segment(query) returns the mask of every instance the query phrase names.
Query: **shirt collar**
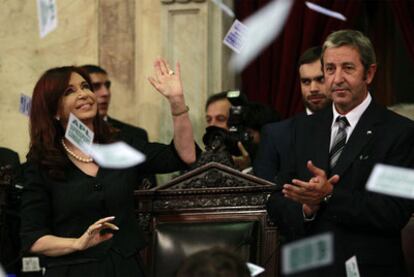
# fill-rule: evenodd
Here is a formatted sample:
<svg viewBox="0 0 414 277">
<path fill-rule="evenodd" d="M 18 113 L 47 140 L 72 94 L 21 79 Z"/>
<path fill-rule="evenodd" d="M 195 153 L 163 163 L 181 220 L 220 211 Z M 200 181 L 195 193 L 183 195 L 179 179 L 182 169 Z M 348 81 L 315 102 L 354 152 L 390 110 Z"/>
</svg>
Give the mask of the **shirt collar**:
<svg viewBox="0 0 414 277">
<path fill-rule="evenodd" d="M 306 114 L 308 115 L 312 115 L 313 113 L 310 109 L 306 107 Z"/>
<path fill-rule="evenodd" d="M 332 104 L 333 110 L 333 123 L 331 124 L 334 124 L 337 117 L 340 116 L 345 116 L 349 123 L 352 128 L 354 128 L 358 122 L 360 118 L 364 112 L 368 107 L 372 100 L 372 96 L 371 98 L 369 91 L 367 97 L 357 106 L 345 115 L 342 115 L 338 113 L 334 105 L 335 104 Z"/>
</svg>

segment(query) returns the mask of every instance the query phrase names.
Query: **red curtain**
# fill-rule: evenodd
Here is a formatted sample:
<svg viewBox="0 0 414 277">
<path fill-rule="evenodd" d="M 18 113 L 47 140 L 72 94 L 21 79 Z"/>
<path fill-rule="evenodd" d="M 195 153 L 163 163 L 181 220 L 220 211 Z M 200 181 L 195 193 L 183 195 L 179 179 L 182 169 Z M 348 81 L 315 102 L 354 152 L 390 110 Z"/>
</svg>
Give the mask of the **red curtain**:
<svg viewBox="0 0 414 277">
<path fill-rule="evenodd" d="M 393 0 L 392 3 L 393 10 L 396 20 L 397 21 L 409 52 L 412 59 L 414 62 L 414 1 L 410 0 Z"/>
<path fill-rule="evenodd" d="M 341 13 L 347 17 L 347 21 L 343 21 L 320 14 L 308 9 L 303 0 L 297 0 L 294 4 L 283 31 L 277 39 L 254 61 L 243 71 L 241 75 L 242 89 L 251 101 L 257 101 L 274 107 L 284 117 L 288 117 L 304 109 L 301 96 L 298 72 L 297 66 L 298 60 L 302 52 L 310 47 L 322 44 L 327 35 L 333 31 L 346 28 L 351 28 L 358 14 L 360 2 L 353 0 L 309 0 L 314 3 Z M 242 20 L 252 14 L 260 8 L 267 4 L 271 0 L 235 0 L 235 11 L 238 19 Z"/>
</svg>

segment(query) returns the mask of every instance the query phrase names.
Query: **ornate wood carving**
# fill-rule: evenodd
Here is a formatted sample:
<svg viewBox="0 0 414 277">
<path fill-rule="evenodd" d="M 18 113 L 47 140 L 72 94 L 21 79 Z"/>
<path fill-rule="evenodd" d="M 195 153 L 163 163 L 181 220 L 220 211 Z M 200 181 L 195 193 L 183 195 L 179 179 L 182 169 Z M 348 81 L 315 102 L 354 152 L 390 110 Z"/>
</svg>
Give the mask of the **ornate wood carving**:
<svg viewBox="0 0 414 277">
<path fill-rule="evenodd" d="M 154 209 L 158 211 L 166 210 L 183 209 L 213 208 L 232 208 L 232 210 L 239 208 L 240 209 L 244 209 L 247 207 L 254 207 L 262 206 L 266 203 L 267 195 L 263 194 L 241 195 L 222 195 L 218 196 L 213 194 L 202 196 L 198 195 L 193 197 L 170 197 L 166 199 L 154 200 Z"/>
<path fill-rule="evenodd" d="M 219 163 L 211 162 L 174 179 L 165 185 L 147 190 L 135 191 L 138 209 L 137 216 L 140 224 L 150 237 L 158 224 L 171 222 L 175 223 L 208 222 L 229 222 L 250 221 L 259 223 L 258 233 L 254 238 L 257 244 L 256 262 L 264 266 L 267 272 L 264 276 L 277 276 L 276 272 L 278 260 L 278 229 L 268 220 L 265 205 L 270 194 L 277 189 L 274 184 L 253 176 L 244 174 L 232 168 Z M 150 261 L 151 248 L 147 253 L 147 257 Z"/>
<path fill-rule="evenodd" d="M 148 233 L 149 232 L 150 222 L 152 217 L 151 213 L 142 213 L 138 212 L 137 215 L 138 222 L 140 226 L 143 231 Z"/>
<path fill-rule="evenodd" d="M 196 189 L 220 187 L 221 188 L 225 187 L 229 188 L 233 187 L 248 187 L 252 185 L 248 181 L 241 178 L 238 178 L 228 173 L 226 173 L 216 169 L 211 169 L 201 174 L 200 175 L 186 181 L 180 183 L 169 188 L 174 190 L 181 189 Z"/>
<path fill-rule="evenodd" d="M 149 212 L 153 212 L 165 210 L 187 210 L 204 208 L 231 209 L 246 209 L 246 207 L 259 207 L 263 208 L 271 192 L 275 190 L 275 185 L 271 183 L 253 176 L 244 174 L 227 166 L 213 162 L 196 169 L 174 179 L 166 185 L 148 190 L 137 191 L 136 194 L 142 199 L 137 203 L 141 210 L 146 210 Z"/>
</svg>

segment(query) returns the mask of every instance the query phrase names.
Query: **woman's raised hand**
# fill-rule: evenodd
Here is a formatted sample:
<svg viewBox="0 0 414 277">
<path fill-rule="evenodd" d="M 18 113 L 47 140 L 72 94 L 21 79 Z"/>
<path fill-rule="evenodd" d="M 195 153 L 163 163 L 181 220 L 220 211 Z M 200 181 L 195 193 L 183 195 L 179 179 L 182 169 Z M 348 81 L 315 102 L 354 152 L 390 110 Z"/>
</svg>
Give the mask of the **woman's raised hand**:
<svg viewBox="0 0 414 277">
<path fill-rule="evenodd" d="M 167 62 L 163 58 L 158 58 L 154 63 L 154 76 L 147 78 L 154 88 L 171 101 L 174 97 L 183 97 L 183 91 L 181 79 L 180 65 L 177 63 L 174 71 L 170 68 Z"/>
<path fill-rule="evenodd" d="M 115 219 L 116 218 L 113 216 L 100 219 L 88 227 L 84 234 L 75 241 L 75 248 L 78 250 L 84 250 L 110 239 L 113 237 L 113 233 L 107 233 L 101 234 L 101 230 L 107 229 L 116 230 L 120 230 L 117 226 L 111 223 L 109 223 Z"/>
</svg>

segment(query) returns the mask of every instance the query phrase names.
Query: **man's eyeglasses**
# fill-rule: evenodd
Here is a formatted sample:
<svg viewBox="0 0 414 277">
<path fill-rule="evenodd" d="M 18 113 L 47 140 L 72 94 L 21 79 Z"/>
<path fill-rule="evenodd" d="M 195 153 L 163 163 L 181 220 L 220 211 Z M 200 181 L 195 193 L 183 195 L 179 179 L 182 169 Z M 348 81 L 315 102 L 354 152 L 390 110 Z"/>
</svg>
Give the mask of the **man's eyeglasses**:
<svg viewBox="0 0 414 277">
<path fill-rule="evenodd" d="M 102 82 L 98 82 L 92 83 L 93 92 L 94 91 L 96 91 L 102 88 L 102 86 L 104 86 L 108 89 L 110 89 L 111 83 L 111 81 L 107 80 L 109 81 Z"/>
</svg>

